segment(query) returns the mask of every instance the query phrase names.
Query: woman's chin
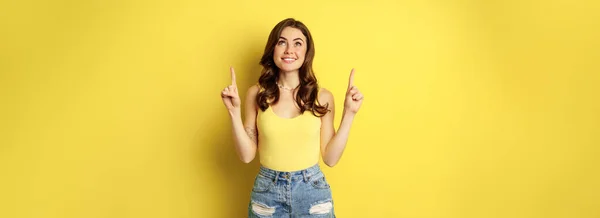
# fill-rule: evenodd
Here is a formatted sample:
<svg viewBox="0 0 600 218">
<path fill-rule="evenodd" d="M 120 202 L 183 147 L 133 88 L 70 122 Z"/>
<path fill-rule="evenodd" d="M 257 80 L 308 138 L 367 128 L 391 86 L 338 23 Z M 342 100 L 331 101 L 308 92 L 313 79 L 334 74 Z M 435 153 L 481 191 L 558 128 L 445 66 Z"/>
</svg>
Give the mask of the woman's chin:
<svg viewBox="0 0 600 218">
<path fill-rule="evenodd" d="M 299 65 L 295 63 L 287 64 L 289 63 L 276 62 L 276 66 L 282 71 L 284 72 L 297 71 L 300 69 L 301 65 Z"/>
<path fill-rule="evenodd" d="M 287 66 L 283 65 L 284 66 L 279 67 L 282 72 L 285 72 L 298 71 L 300 67 Z"/>
</svg>

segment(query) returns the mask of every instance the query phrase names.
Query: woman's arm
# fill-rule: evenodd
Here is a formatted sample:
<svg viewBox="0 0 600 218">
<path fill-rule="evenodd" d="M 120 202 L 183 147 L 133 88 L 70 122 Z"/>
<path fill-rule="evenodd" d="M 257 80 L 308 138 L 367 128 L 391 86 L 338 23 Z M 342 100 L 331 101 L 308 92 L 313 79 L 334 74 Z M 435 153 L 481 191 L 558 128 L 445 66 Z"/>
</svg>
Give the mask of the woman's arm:
<svg viewBox="0 0 600 218">
<path fill-rule="evenodd" d="M 333 95 L 328 90 L 322 89 L 321 93 L 319 97 L 319 101 L 328 104 L 328 109 L 330 110 L 326 115 L 321 118 L 321 151 L 324 162 L 329 166 L 332 167 L 336 165 L 340 159 L 346 146 L 348 139 L 352 123 L 364 97 L 357 88 L 353 86 L 353 80 L 354 70 L 352 70 L 344 104 L 344 110 L 342 114 L 342 119 L 336 134 L 333 124 L 335 108 Z"/>
<path fill-rule="evenodd" d="M 221 94 L 223 102 L 228 110 L 232 124 L 232 129 L 236 151 L 238 156 L 242 162 L 247 163 L 251 162 L 254 158 L 256 154 L 258 139 L 257 140 L 256 119 L 257 110 L 255 100 L 258 90 L 258 86 L 255 85 L 249 88 L 247 94 L 246 98 L 245 113 L 246 117 L 245 122 L 242 122 L 241 113 L 241 103 L 237 89 L 234 70 L 231 67 L 232 84 L 223 90 Z"/>
</svg>

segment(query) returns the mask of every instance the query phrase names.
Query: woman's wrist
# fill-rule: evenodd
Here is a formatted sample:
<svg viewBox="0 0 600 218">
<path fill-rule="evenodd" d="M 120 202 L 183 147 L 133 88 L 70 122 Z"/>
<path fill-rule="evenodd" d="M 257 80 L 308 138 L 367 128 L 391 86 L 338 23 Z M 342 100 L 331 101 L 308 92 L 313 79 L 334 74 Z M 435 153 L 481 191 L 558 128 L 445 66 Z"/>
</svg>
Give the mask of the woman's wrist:
<svg viewBox="0 0 600 218">
<path fill-rule="evenodd" d="M 241 109 L 239 108 L 235 108 L 228 110 L 228 112 L 229 114 L 232 119 L 234 118 L 241 117 Z"/>
<path fill-rule="evenodd" d="M 354 116 L 355 118 L 356 113 L 350 112 L 344 109 L 342 116 L 343 121 L 344 120 L 348 119 L 353 120 Z"/>
</svg>

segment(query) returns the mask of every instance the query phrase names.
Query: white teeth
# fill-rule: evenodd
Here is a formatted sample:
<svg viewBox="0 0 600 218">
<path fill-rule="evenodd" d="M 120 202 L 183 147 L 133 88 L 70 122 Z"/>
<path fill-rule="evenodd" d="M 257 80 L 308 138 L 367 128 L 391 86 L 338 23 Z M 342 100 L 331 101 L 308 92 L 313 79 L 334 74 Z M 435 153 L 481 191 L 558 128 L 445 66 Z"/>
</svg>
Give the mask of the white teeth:
<svg viewBox="0 0 600 218">
<path fill-rule="evenodd" d="M 296 59 L 290 58 L 284 58 L 284 60 L 289 61 L 295 60 Z"/>
</svg>

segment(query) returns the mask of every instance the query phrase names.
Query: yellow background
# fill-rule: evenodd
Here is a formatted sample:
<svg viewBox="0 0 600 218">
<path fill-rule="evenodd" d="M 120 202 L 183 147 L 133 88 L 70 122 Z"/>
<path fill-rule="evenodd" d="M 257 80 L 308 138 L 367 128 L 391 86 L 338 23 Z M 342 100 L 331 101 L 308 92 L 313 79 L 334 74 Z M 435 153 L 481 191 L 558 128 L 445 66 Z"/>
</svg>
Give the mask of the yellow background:
<svg viewBox="0 0 600 218">
<path fill-rule="evenodd" d="M 257 158 L 250 164 L 240 163 L 233 149 L 229 118 L 218 94 L 230 82 L 228 66 L 236 67 L 242 97 L 259 76 L 258 62 L 271 29 L 278 21 L 291 16 L 304 22 L 312 30 L 316 47 L 315 70 L 321 85 L 332 91 L 337 101 L 336 128 L 339 122 L 348 73 L 356 67 L 355 83 L 367 97 L 355 121 L 347 148 L 340 163 L 332 169 L 322 165 L 332 187 L 338 217 L 371 217 L 510 218 L 523 217 L 600 218 L 600 14 L 600 4 L 592 0 L 500 1 L 204 1 L 60 1 L 1 1 L 0 6 L 0 128 L 0 217 L 10 218 L 41 217 L 72 218 L 245 217 L 253 180 L 258 167 Z"/>
</svg>

